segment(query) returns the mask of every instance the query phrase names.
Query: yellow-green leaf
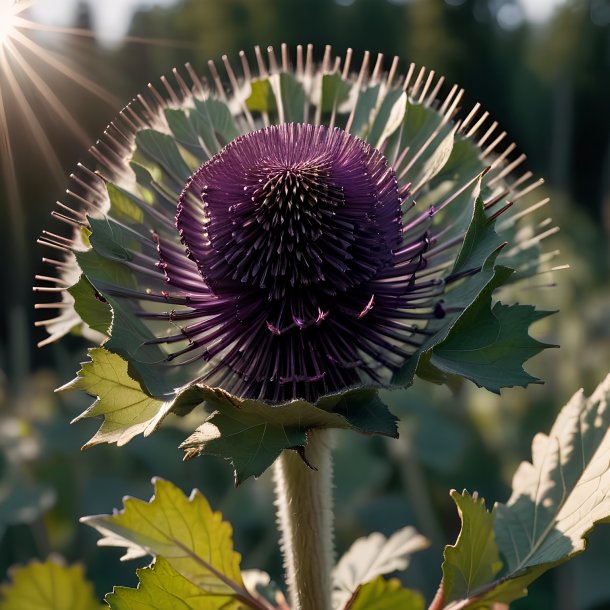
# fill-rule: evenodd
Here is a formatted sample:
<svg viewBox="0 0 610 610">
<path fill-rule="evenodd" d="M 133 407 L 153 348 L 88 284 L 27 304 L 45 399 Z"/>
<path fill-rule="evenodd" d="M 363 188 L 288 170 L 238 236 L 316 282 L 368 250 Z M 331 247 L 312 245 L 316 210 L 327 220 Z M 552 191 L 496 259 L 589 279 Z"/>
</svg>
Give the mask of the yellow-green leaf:
<svg viewBox="0 0 610 610">
<path fill-rule="evenodd" d="M 378 577 L 360 588 L 353 599 L 345 606 L 345 610 L 424 610 L 424 601 L 422 596 L 417 592 L 403 588 L 398 579 L 392 579 L 386 580 L 382 577 Z"/>
<path fill-rule="evenodd" d="M 233 550 L 231 525 L 223 520 L 219 512 L 213 512 L 205 498 L 195 489 L 188 499 L 183 492 L 168 481 L 154 479 L 154 497 L 148 502 L 132 498 L 124 498 L 124 509 L 116 514 L 85 517 L 80 521 L 98 530 L 104 537 L 97 542 L 101 546 L 113 546 L 126 548 L 125 560 L 146 555 L 165 558 L 171 567 L 194 586 L 209 595 L 231 598 L 245 591 L 240 570 L 240 555 Z"/>
<path fill-rule="evenodd" d="M 443 568 L 443 589 L 445 602 L 468 598 L 473 591 L 491 582 L 502 567 L 494 535 L 493 524 L 494 514 L 487 511 L 484 499 L 471 496 L 465 490 L 461 495 L 454 490 L 451 495 L 458 509 L 462 524 L 456 544 L 445 548 Z"/>
<path fill-rule="evenodd" d="M 98 398 L 94 404 L 73 421 L 93 417 L 103 416 L 104 420 L 100 428 L 90 441 L 86 444 L 85 448 L 104 442 L 115 442 L 120 446 L 125 444 L 138 434 L 148 435 L 154 431 L 170 411 L 173 403 L 161 401 L 151 397 L 144 392 L 140 383 L 129 375 L 127 362 L 117 355 L 100 348 L 95 348 L 88 351 L 92 362 L 84 363 L 76 379 L 60 389 L 81 389 Z"/>
<path fill-rule="evenodd" d="M 203 591 L 175 570 L 168 561 L 162 558 L 158 558 L 153 567 L 136 570 L 140 582 L 137 589 L 122 587 L 115 587 L 112 593 L 105 597 L 112 610 L 166 610 L 170 608 L 178 610 L 238 610 L 246 607 L 237 600 L 225 595 L 211 595 Z"/>
<path fill-rule="evenodd" d="M 35 560 L 25 567 L 13 568 L 10 573 L 13 582 L 0 588 L 0 610 L 101 610 L 106 607 L 95 598 L 93 587 L 85 578 L 83 566 L 79 565 L 64 566 L 58 559 L 54 558 L 42 563 Z"/>
</svg>

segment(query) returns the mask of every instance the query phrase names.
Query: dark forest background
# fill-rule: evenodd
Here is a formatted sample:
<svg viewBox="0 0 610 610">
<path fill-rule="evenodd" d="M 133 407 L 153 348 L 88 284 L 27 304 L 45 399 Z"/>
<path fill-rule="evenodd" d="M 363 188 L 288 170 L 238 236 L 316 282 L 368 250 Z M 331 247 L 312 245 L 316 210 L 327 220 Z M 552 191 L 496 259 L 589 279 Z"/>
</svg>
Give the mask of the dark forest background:
<svg viewBox="0 0 610 610">
<path fill-rule="evenodd" d="M 357 536 L 413 524 L 434 542 L 405 575 L 405 583 L 432 595 L 440 577 L 442 545 L 454 541 L 459 523 L 447 492 L 451 488 L 477 490 L 491 502 L 506 500 L 511 476 L 520 460 L 529 458 L 532 434 L 547 430 L 557 411 L 580 386 L 590 392 L 610 368 L 610 295 L 608 266 L 610 223 L 610 0 L 568 0 L 543 24 L 522 20 L 515 0 L 355 0 L 349 3 L 326 0 L 183 0 L 171 8 L 142 10 L 134 15 L 129 34 L 150 42 L 126 42 L 113 49 L 100 47 L 93 38 L 45 33 L 36 40 L 50 52 L 60 54 L 66 64 L 110 92 L 118 103 L 100 98 L 50 67 L 40 67 L 47 83 L 92 142 L 121 107 L 152 81 L 189 61 L 200 73 L 208 60 L 266 45 L 314 43 L 319 58 L 326 43 L 341 54 L 350 46 L 358 57 L 365 50 L 401 56 L 403 72 L 410 61 L 433 68 L 466 89 L 465 107 L 477 101 L 494 116 L 528 157 L 528 168 L 546 180 L 545 190 L 553 198 L 550 212 L 562 231 L 549 247 L 563 250 L 559 261 L 572 267 L 556 275 L 557 286 L 540 290 L 533 300 L 561 312 L 537 326 L 537 335 L 563 347 L 538 357 L 528 370 L 547 381 L 544 386 L 507 391 L 500 398 L 466 387 L 455 397 L 445 390 L 415 387 L 394 400 L 403 421 L 401 441 L 394 442 L 338 435 L 336 481 L 338 549 L 343 551 Z M 85 342 L 76 336 L 38 351 L 34 344 L 45 336 L 35 323 L 31 282 L 44 252 L 34 243 L 66 186 L 65 178 L 78 161 L 85 160 L 86 145 L 53 114 L 42 95 L 24 85 L 25 93 L 52 146 L 62 172 L 53 171 L 49 156 L 29 132 L 27 116 L 0 71 L 0 94 L 7 113 L 18 188 L 17 196 L 0 180 L 0 295 L 0 582 L 9 565 L 57 552 L 71 561 L 84 560 L 100 596 L 116 584 L 135 584 L 134 564 L 118 564 L 119 552 L 95 547 L 95 535 L 76 522 L 81 515 L 111 511 L 125 494 L 149 497 L 151 475 L 164 475 L 187 490 L 196 486 L 234 523 L 236 543 L 247 567 L 260 567 L 281 576 L 268 476 L 233 490 L 230 465 L 208 457 L 183 464 L 177 446 L 185 433 L 177 419 L 148 439 L 137 439 L 124 448 L 98 447 L 81 456 L 79 449 L 96 427 L 94 422 L 67 425 L 87 404 L 86 396 L 53 394 L 54 388 L 70 380 L 84 356 Z M 610 607 L 610 527 L 595 532 L 589 552 L 534 585 L 528 598 L 513 605 L 517 609 L 599 610 Z M 75 16 L 75 27 L 91 29 L 91 14 L 83 3 Z"/>
</svg>

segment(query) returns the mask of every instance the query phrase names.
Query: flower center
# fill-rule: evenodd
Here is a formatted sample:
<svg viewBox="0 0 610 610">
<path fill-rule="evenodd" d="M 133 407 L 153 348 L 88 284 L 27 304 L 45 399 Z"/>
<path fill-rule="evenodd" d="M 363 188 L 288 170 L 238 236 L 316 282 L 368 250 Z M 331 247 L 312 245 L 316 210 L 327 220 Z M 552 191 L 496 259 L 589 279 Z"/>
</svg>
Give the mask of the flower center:
<svg viewBox="0 0 610 610">
<path fill-rule="evenodd" d="M 208 285 L 217 293 L 241 291 L 245 285 L 266 291 L 270 300 L 284 299 L 292 292 L 308 287 L 320 295 L 333 296 L 363 283 L 391 262 L 393 249 L 400 245 L 401 231 L 400 199 L 394 174 L 381 153 L 360 140 L 340 130 L 319 126 L 290 124 L 270 127 L 237 138 L 201 167 L 191 179 L 182 195 L 177 216 L 177 226 L 190 255 L 197 264 Z"/>
</svg>

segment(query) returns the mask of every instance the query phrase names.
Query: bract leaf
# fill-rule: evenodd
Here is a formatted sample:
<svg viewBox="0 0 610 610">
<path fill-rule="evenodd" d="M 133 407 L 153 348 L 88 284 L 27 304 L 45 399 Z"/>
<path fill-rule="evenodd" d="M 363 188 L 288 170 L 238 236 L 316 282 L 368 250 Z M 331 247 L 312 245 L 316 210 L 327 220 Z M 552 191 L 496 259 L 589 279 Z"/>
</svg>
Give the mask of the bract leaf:
<svg viewBox="0 0 610 610">
<path fill-rule="evenodd" d="M 484 499 L 470 496 L 465 490 L 461 495 L 453 489 L 451 496 L 456 504 L 462 524 L 460 533 L 455 545 L 445 547 L 443 567 L 443 587 L 445 603 L 457 600 L 468 598 L 472 592 L 492 581 L 502 566 L 494 536 L 493 523 L 494 516 L 486 510 Z"/>
<path fill-rule="evenodd" d="M 429 541 L 418 533 L 413 527 L 405 527 L 398 531 L 388 538 L 380 533 L 374 533 L 366 537 L 356 540 L 339 561 L 333 571 L 333 607 L 337 610 L 343 608 L 359 587 L 382 575 L 404 570 L 408 567 L 411 554 L 428 547 Z"/>
<path fill-rule="evenodd" d="M 205 498 L 195 489 L 188 499 L 183 492 L 168 481 L 153 479 L 155 495 L 147 502 L 132 498 L 124 498 L 124 509 L 116 514 L 85 517 L 80 521 L 98 530 L 103 536 L 97 543 L 101 546 L 122 547 L 126 549 L 124 560 L 149 555 L 162 558 L 191 585 L 210 596 L 224 597 L 226 601 L 241 595 L 246 595 L 239 567 L 241 557 L 233 550 L 231 526 L 217 512 L 213 512 Z"/>
<path fill-rule="evenodd" d="M 434 348 L 430 361 L 431 365 L 448 374 L 461 376 L 472 381 L 478 386 L 497 393 L 504 387 L 525 386 L 532 383 L 543 383 L 529 374 L 523 369 L 523 363 L 551 345 L 533 339 L 528 333 L 529 326 L 552 313 L 536 311 L 534 307 L 517 305 L 509 306 L 497 302 L 490 311 L 491 294 L 488 290 L 479 301 L 465 313 L 453 327 L 445 340 Z"/>
<path fill-rule="evenodd" d="M 398 579 L 392 579 L 386 580 L 381 577 L 379 577 L 360 587 L 354 598 L 347 605 L 342 607 L 345 610 L 395 610 L 399 608 L 402 610 L 424 610 L 424 599 L 418 592 L 403 588 Z"/>
<path fill-rule="evenodd" d="M 376 433 L 396 437 L 396 419 L 379 399 L 375 391 L 363 389 L 325 397 L 316 406 L 300 399 L 277 405 L 247 399 L 240 399 L 220 389 L 199 385 L 186 391 L 177 402 L 178 407 L 182 400 L 205 402 L 207 410 L 213 410 L 212 415 L 180 446 L 186 450 L 187 460 L 203 453 L 220 456 L 231 461 L 235 469 L 236 485 L 250 476 L 258 476 L 271 465 L 284 449 L 306 447 L 307 431 L 313 428 L 335 428 L 352 429 L 365 433 Z"/>
<path fill-rule="evenodd" d="M 106 300 L 97 292 L 93 286 L 85 276 L 82 274 L 77 283 L 67 289 L 69 293 L 74 299 L 74 308 L 82 320 L 91 328 L 103 334 L 107 334 L 112 321 L 112 310 Z"/>
<path fill-rule="evenodd" d="M 155 399 L 145 394 L 140 383 L 129 375 L 127 362 L 117 355 L 100 348 L 94 348 L 89 351 L 91 362 L 84 363 L 75 380 L 59 389 L 81 389 L 98 399 L 74 421 L 92 417 L 103 416 L 104 420 L 100 428 L 84 448 L 88 448 L 100 443 L 116 443 L 120 446 L 125 444 L 138 434 L 148 435 L 154 431 L 171 409 L 173 403 Z"/>
<path fill-rule="evenodd" d="M 136 142 L 137 148 L 157 163 L 179 184 L 184 184 L 188 179 L 192 173 L 189 167 L 181 156 L 175 141 L 171 136 L 151 129 L 146 129 L 138 132 L 136 136 Z"/>
<path fill-rule="evenodd" d="M 139 581 L 138 589 L 123 587 L 115 587 L 112 593 L 106 596 L 106 600 L 113 610 L 165 610 L 169 608 L 174 608 L 182 610 L 238 610 L 247 607 L 235 599 L 225 595 L 212 595 L 204 591 L 174 569 L 170 563 L 163 558 L 159 556 L 152 567 L 136 570 Z"/>
<path fill-rule="evenodd" d="M 85 578 L 83 566 L 79 565 L 65 566 L 56 558 L 52 558 L 44 562 L 34 561 L 26 566 L 10 569 L 12 583 L 0 587 L 0 610 L 102 610 L 107 607 L 95 598 L 93 587 Z"/>
<path fill-rule="evenodd" d="M 104 420 L 99 430 L 84 448 L 105 442 L 123 445 L 139 434 L 147 436 L 156 430 L 169 413 L 183 415 L 203 403 L 211 415 L 181 446 L 187 450 L 187 458 L 205 453 L 220 456 L 230 460 L 235 468 L 237 484 L 251 476 L 259 476 L 284 449 L 306 447 L 307 431 L 313 428 L 333 428 L 352 429 L 362 433 L 397 437 L 396 419 L 379 398 L 376 390 L 362 388 L 324 397 L 316 405 L 300 400 L 274 405 L 258 401 L 240 399 L 220 389 L 202 385 L 190 386 L 169 394 L 165 397 L 155 397 L 147 391 L 126 361 L 119 355 L 101 348 L 94 348 L 89 351 L 91 361 L 83 364 L 76 378 L 59 390 L 80 389 L 97 398 L 94 404 L 73 421 L 102 416 Z"/>
</svg>

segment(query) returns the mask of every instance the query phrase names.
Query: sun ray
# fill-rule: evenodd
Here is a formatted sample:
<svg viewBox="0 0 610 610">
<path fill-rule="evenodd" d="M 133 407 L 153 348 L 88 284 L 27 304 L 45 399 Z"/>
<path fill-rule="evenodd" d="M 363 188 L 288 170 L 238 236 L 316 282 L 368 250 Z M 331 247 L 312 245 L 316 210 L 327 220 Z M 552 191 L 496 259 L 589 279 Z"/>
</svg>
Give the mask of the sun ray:
<svg viewBox="0 0 610 610">
<path fill-rule="evenodd" d="M 44 62 L 85 89 L 89 91 L 105 102 L 115 108 L 122 106 L 121 101 L 98 84 L 62 62 L 61 56 L 39 46 L 20 32 L 16 31 L 13 35 L 14 38 Z"/>
<path fill-rule="evenodd" d="M 30 64 L 28 64 L 15 46 L 9 42 L 6 46 L 7 50 L 13 59 L 20 67 L 23 72 L 45 99 L 52 109 L 81 142 L 87 147 L 90 141 L 90 137 L 74 118 L 61 101 Z"/>
</svg>

